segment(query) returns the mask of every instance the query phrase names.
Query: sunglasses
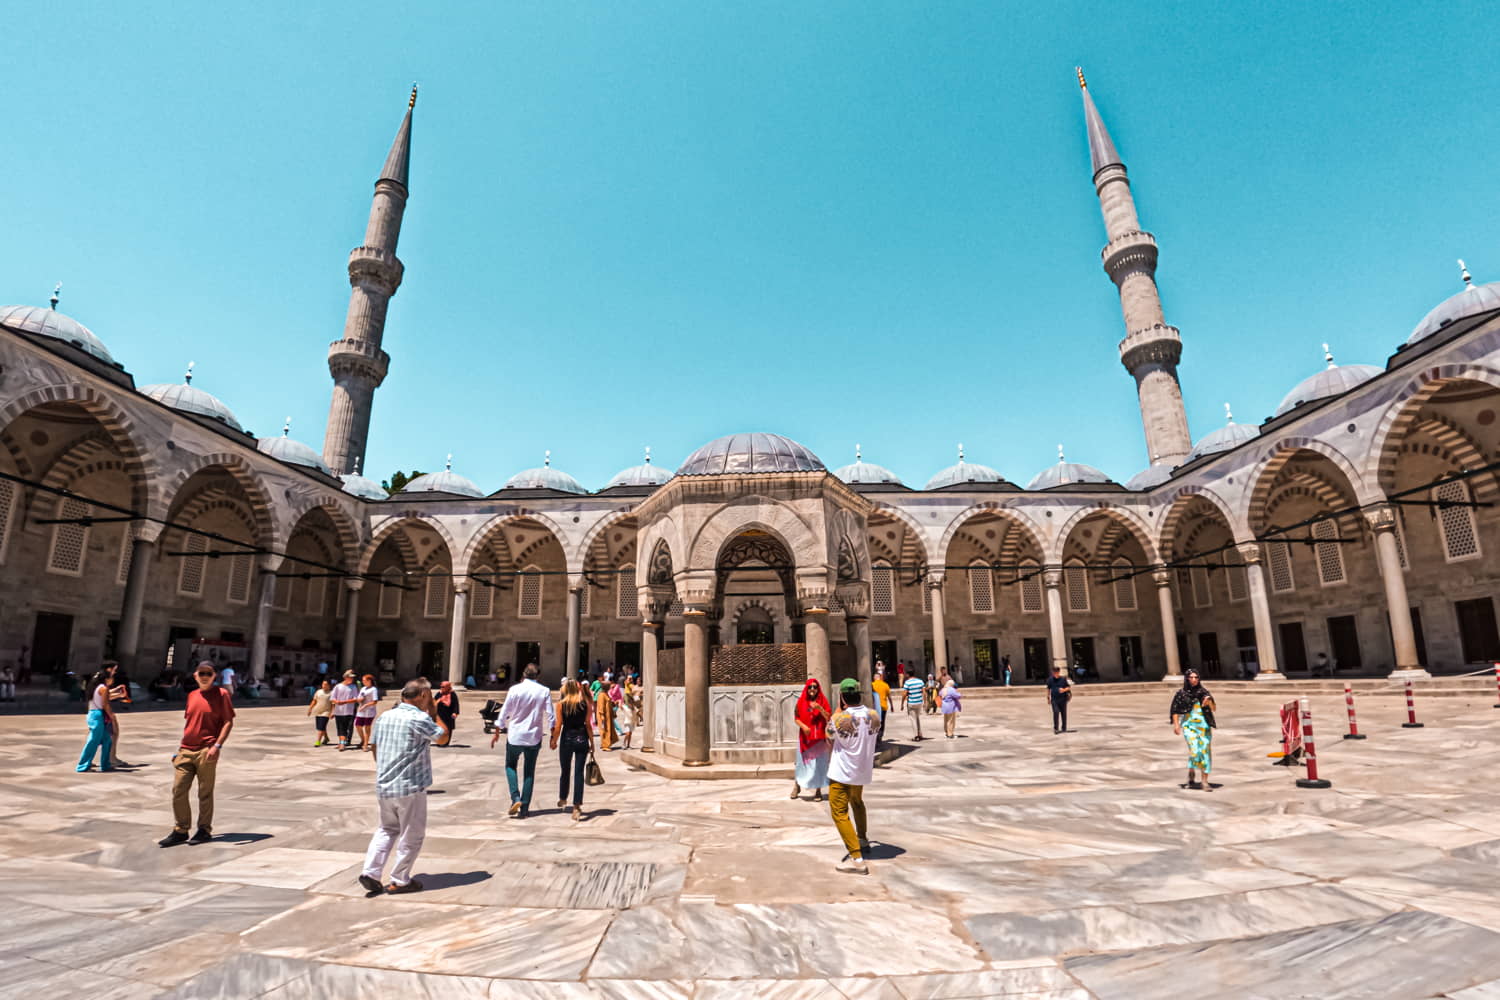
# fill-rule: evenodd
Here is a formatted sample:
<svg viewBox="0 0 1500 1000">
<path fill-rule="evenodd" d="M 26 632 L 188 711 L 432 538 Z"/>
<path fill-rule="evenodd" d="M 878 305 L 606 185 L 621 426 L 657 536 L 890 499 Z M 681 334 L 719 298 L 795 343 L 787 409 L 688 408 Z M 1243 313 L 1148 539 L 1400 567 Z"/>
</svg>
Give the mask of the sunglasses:
<svg viewBox="0 0 1500 1000">
<path fill-rule="evenodd" d="M 200 671 L 196 673 L 197 677 L 203 678 L 205 677 L 210 678 L 214 676 L 214 673 L 210 671 Z"/>
</svg>

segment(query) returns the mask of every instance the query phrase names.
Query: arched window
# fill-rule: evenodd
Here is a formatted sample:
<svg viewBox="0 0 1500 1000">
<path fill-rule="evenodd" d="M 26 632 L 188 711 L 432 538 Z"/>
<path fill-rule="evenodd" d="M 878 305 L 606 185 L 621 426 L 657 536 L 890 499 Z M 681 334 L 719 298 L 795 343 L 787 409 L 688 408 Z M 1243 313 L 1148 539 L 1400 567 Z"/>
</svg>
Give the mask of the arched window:
<svg viewBox="0 0 1500 1000">
<path fill-rule="evenodd" d="M 1470 501 L 1470 493 L 1466 482 L 1460 480 L 1444 483 L 1433 490 L 1433 499 L 1437 502 L 1436 513 L 1446 562 L 1455 562 L 1479 557 L 1481 553 L 1472 507 L 1466 506 Z"/>
<path fill-rule="evenodd" d="M 471 574 L 470 585 L 469 612 L 471 618 L 487 619 L 492 616 L 494 583 L 493 570 L 489 565 L 481 565 Z"/>
<path fill-rule="evenodd" d="M 444 567 L 434 566 L 427 571 L 425 583 L 424 608 L 423 615 L 427 618 L 440 618 L 445 616 L 449 575 Z"/>
<path fill-rule="evenodd" d="M 1042 613 L 1044 609 L 1043 583 L 1039 565 L 1035 560 L 1028 559 L 1021 563 L 1020 575 L 1021 609 L 1023 613 Z"/>
<path fill-rule="evenodd" d="M 15 484 L 7 480 L 0 480 L 0 564 L 4 564 L 9 533 L 8 529 L 13 518 L 13 512 L 15 504 L 16 490 Z"/>
<path fill-rule="evenodd" d="M 1123 557 L 1118 557 L 1112 562 L 1114 580 L 1113 587 L 1116 611 L 1137 611 L 1137 597 L 1134 577 L 1129 575 L 1132 571 L 1131 563 Z"/>
<path fill-rule="evenodd" d="M 322 616 L 328 579 L 319 577 L 312 577 L 305 581 L 306 589 L 304 613 L 311 616 Z"/>
<path fill-rule="evenodd" d="M 533 565 L 527 567 L 518 574 L 518 617 L 532 619 L 540 618 L 542 613 L 542 578 L 537 567 Z"/>
<path fill-rule="evenodd" d="M 240 604 L 248 603 L 254 556 L 248 553 L 241 553 L 229 557 L 229 569 L 226 590 L 226 600 L 231 603 Z"/>
<path fill-rule="evenodd" d="M 1226 570 L 1229 599 L 1231 603 L 1244 602 L 1248 597 L 1248 568 L 1239 554 L 1232 552 L 1226 556 Z"/>
<path fill-rule="evenodd" d="M 872 613 L 876 615 L 891 615 L 895 613 L 894 594 L 895 590 L 894 571 L 889 563 L 883 560 L 876 563 L 872 568 Z"/>
<path fill-rule="evenodd" d="M 1191 567 L 1191 576 L 1194 602 L 1194 606 L 1198 608 L 1212 607 L 1213 599 L 1211 582 L 1206 568 L 1201 566 Z"/>
<path fill-rule="evenodd" d="M 580 589 L 579 602 L 579 612 L 580 618 L 584 618 L 589 617 L 591 601 L 591 593 L 594 588 L 593 584 L 589 578 L 585 577 Z"/>
<path fill-rule="evenodd" d="M 378 605 L 378 618 L 396 618 L 400 616 L 402 599 L 404 574 L 396 567 L 389 567 L 381 573 L 380 595 Z"/>
<path fill-rule="evenodd" d="M 620 568 L 616 575 L 617 619 L 634 619 L 640 617 L 638 594 L 635 581 L 636 575 L 634 566 L 625 566 Z"/>
<path fill-rule="evenodd" d="M 1315 545 L 1316 557 L 1321 585 L 1325 587 L 1345 583 L 1346 577 L 1341 544 L 1334 541 L 1321 541 L 1325 539 L 1338 539 L 1340 535 L 1336 522 L 1330 518 L 1312 524 L 1312 533 L 1315 538 L 1321 540 Z"/>
<path fill-rule="evenodd" d="M 1296 590 L 1290 550 L 1286 542 L 1271 542 L 1266 545 L 1267 558 L 1273 593 L 1287 593 Z"/>
<path fill-rule="evenodd" d="M 993 613 L 994 609 L 992 578 L 992 572 L 988 565 L 981 560 L 975 559 L 968 568 L 968 579 L 971 610 L 977 614 Z"/>
<path fill-rule="evenodd" d="M 932 596 L 933 592 L 928 579 L 925 577 L 919 581 L 918 585 L 922 594 L 922 611 L 924 615 L 932 615 Z"/>
<path fill-rule="evenodd" d="M 1090 611 L 1088 572 L 1081 560 L 1074 559 L 1065 565 L 1064 572 L 1068 609 L 1072 612 L 1086 613 Z"/>
<path fill-rule="evenodd" d="M 207 551 L 208 541 L 205 536 L 194 533 L 188 533 L 183 545 L 183 551 L 190 554 L 181 557 L 179 569 L 178 594 L 185 596 L 201 596 L 204 579 L 206 556 L 199 554 Z"/>
<path fill-rule="evenodd" d="M 49 572 L 72 576 L 81 576 L 90 528 L 78 523 L 55 523 L 53 527 L 52 537 L 47 566 Z M 77 498 L 68 497 L 62 499 L 57 508 L 57 517 L 62 520 L 88 517 L 90 506 Z"/>
</svg>

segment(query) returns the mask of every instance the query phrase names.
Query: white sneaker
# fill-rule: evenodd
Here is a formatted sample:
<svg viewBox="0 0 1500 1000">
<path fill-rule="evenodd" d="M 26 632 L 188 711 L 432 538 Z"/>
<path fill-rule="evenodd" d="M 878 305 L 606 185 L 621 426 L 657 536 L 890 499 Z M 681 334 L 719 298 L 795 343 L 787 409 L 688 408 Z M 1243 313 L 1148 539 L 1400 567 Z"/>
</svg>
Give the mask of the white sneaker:
<svg viewBox="0 0 1500 1000">
<path fill-rule="evenodd" d="M 850 855 L 846 854 L 842 860 L 836 866 L 836 870 L 842 872 L 860 874 L 869 874 L 869 869 L 867 863 L 862 859 L 855 859 Z"/>
</svg>

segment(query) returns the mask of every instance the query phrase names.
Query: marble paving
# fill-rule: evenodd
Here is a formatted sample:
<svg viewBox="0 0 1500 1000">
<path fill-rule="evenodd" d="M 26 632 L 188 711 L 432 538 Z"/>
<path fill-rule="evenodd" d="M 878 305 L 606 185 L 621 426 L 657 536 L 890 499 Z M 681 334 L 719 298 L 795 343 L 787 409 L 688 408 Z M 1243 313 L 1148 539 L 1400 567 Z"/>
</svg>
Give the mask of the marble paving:
<svg viewBox="0 0 1500 1000">
<path fill-rule="evenodd" d="M 965 998 L 1329 998 L 1500 1000 L 1500 714 L 1489 697 L 1431 699 L 1424 729 L 1402 730 L 1399 698 L 1367 696 L 1360 705 L 1364 742 L 1338 740 L 1343 698 L 1315 698 L 1328 791 L 1294 788 L 1299 771 L 1273 765 L 1279 696 L 1258 693 L 1222 700 L 1212 793 L 1184 789 L 1185 751 L 1166 723 L 1167 689 L 1091 700 L 1083 687 L 1070 714 L 1077 731 L 1054 737 L 1041 699 L 972 699 L 956 740 L 908 741 L 904 718 L 891 722 L 901 756 L 878 770 L 866 794 L 874 846 L 871 876 L 836 873 L 842 850 L 824 805 L 790 800 L 786 781 L 673 782 L 600 755 L 608 783 L 588 790 L 583 823 L 556 808 L 557 760 L 543 751 L 532 818 L 508 820 L 502 755 L 480 738 L 477 717 L 464 715 L 456 747 L 438 751 L 417 895 L 368 898 L 355 880 L 375 815 L 370 755 L 315 747 L 302 707 L 245 710 L 220 768 L 215 843 L 162 850 L 154 844 L 170 828 L 170 758 L 181 717 L 164 711 L 124 717 L 126 772 L 75 774 L 71 767 L 86 734 L 81 714 L 0 717 L 0 997 L 75 994 L 98 998 L 406 997 L 574 1000 L 961 1000 Z"/>
</svg>

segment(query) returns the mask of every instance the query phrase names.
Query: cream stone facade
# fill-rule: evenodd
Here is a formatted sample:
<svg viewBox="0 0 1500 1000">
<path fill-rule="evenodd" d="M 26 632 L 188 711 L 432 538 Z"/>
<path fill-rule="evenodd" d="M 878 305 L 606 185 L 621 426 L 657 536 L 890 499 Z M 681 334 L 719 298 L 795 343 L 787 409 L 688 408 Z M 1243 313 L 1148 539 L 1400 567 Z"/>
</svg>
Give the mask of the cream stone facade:
<svg viewBox="0 0 1500 1000">
<path fill-rule="evenodd" d="M 1062 458 L 1023 488 L 963 458 L 918 490 L 863 460 L 834 472 L 797 443 L 769 434 L 732 435 L 709 443 L 673 473 L 645 463 L 592 492 L 549 464 L 519 474 L 490 496 L 452 470 L 422 477 L 392 498 L 358 473 L 374 389 L 385 372 L 384 303 L 400 280 L 394 249 L 407 190 L 411 108 L 377 185 L 369 245 L 352 256 L 350 328 L 334 346 L 335 401 L 323 453 L 283 436 L 256 440 L 199 384 L 139 387 L 96 336 L 54 308 L 0 308 L 0 661 L 26 660 L 37 674 L 85 669 L 113 654 L 142 676 L 158 670 L 174 643 L 206 648 L 255 675 L 325 663 L 502 684 L 534 660 L 548 681 L 598 663 L 641 667 L 649 690 L 647 734 L 694 763 L 785 748 L 790 737 L 774 724 L 794 668 L 830 681 L 853 675 L 868 683 L 873 664 L 956 665 L 963 683 L 995 683 L 1007 658 L 1016 683 L 1039 679 L 1056 663 L 1105 679 L 1173 678 L 1186 665 L 1271 679 L 1307 672 L 1324 653 L 1339 674 L 1420 676 L 1500 659 L 1495 621 L 1500 481 L 1500 285 L 1465 285 L 1410 332 L 1394 317 L 1388 337 L 1407 340 L 1380 367 L 1328 364 L 1292 391 L 1276 415 L 1256 426 L 1230 423 L 1189 447 L 1176 366 L 1184 338 L 1163 320 L 1155 283 L 1156 242 L 1139 227 L 1120 160 L 1085 89 L 1085 115 L 1106 227 L 1105 270 L 1118 287 L 1127 329 L 1120 356 L 1136 381 L 1152 465 L 1125 485 Z M 726 651 L 768 644 L 782 650 L 769 660 Z M 657 671 L 681 664 L 681 681 L 659 683 Z M 378 374 L 344 355 L 380 359 Z"/>
</svg>

